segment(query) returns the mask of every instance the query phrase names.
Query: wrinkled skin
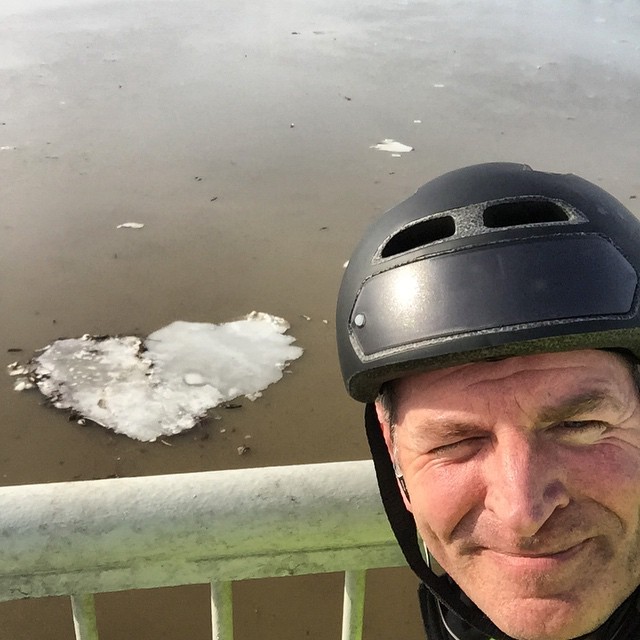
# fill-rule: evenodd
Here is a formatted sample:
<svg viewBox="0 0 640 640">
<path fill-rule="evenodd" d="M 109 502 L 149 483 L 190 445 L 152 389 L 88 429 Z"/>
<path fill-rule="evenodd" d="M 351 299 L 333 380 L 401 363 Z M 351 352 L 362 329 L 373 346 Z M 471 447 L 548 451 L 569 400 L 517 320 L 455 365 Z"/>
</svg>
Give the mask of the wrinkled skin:
<svg viewBox="0 0 640 640">
<path fill-rule="evenodd" d="M 405 500 L 431 553 L 472 600 L 508 635 L 523 640 L 566 640 L 595 630 L 640 583 L 640 403 L 628 364 L 615 353 L 587 350 L 528 356 L 465 365 L 412 376 L 397 382 L 397 421 L 393 434 L 382 407 L 377 407 L 387 445 L 405 479 L 410 500 Z"/>
</svg>

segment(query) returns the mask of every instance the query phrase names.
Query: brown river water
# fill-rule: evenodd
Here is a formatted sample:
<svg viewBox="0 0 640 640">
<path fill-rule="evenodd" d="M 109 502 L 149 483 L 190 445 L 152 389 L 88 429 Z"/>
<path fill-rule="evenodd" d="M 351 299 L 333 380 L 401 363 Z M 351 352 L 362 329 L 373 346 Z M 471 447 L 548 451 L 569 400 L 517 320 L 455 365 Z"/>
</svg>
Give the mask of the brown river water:
<svg viewBox="0 0 640 640">
<path fill-rule="evenodd" d="M 169 440 L 170 444 L 137 442 L 95 426 L 82 427 L 44 405 L 36 392 L 14 393 L 9 375 L 0 384 L 0 484 L 8 485 L 367 458 L 359 408 L 342 390 L 334 344 L 334 303 L 345 261 L 367 223 L 437 174 L 466 164 L 494 160 L 525 161 L 536 168 L 577 173 L 605 187 L 638 214 L 640 190 L 640 9 L 633 1 L 427 1 L 283 0 L 267 3 L 238 0 L 4 0 L 0 5 L 0 327 L 0 351 L 6 365 L 61 337 L 95 334 L 146 334 L 176 319 L 223 323 L 256 309 L 285 317 L 305 354 L 263 397 Z M 244 582 L 235 586 L 236 640 L 327 640 L 339 637 L 342 577 L 331 575 Z M 96 603 L 103 640 L 204 640 L 210 633 L 207 587 L 190 587 L 99 595 Z M 365 640 L 420 639 L 414 579 L 406 569 L 370 572 L 366 605 Z M 68 598 L 0 603 L 0 640 L 66 640 L 73 637 Z M 399 157 L 369 147 L 390 137 L 416 149 Z M 145 223 L 142 230 L 115 229 L 127 220 Z M 250 452 L 240 457 L 236 448 L 250 442 Z"/>
</svg>

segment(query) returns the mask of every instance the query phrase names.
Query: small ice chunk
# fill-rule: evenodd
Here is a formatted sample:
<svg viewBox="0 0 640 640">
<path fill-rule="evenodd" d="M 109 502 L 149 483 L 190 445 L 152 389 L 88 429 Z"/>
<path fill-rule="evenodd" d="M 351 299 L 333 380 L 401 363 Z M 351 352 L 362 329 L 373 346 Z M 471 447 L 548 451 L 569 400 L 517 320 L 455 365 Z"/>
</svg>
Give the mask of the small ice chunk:
<svg viewBox="0 0 640 640">
<path fill-rule="evenodd" d="M 413 120 L 414 125 L 415 124 L 419 124 L 422 123 L 422 120 L 418 119 L 417 119 Z"/>
<path fill-rule="evenodd" d="M 134 222 L 126 222 L 121 224 L 117 225 L 117 229 L 123 228 L 136 229 L 140 229 L 146 226 L 142 223 Z"/>
<path fill-rule="evenodd" d="M 10 376 L 27 376 L 30 372 L 30 368 L 26 365 L 22 365 L 16 362 L 8 365 L 8 372 Z"/>
<path fill-rule="evenodd" d="M 404 144 L 399 142 L 392 139 L 384 139 L 379 143 L 370 147 L 373 149 L 395 153 L 404 153 L 412 151 L 413 147 Z"/>
<path fill-rule="evenodd" d="M 27 378 L 19 378 L 14 384 L 14 390 L 19 392 L 31 389 L 35 387 L 34 383 L 33 383 Z"/>
<path fill-rule="evenodd" d="M 440 83 L 433 84 L 433 87 L 436 88 L 444 88 L 445 86 L 445 85 L 441 83 Z"/>
</svg>

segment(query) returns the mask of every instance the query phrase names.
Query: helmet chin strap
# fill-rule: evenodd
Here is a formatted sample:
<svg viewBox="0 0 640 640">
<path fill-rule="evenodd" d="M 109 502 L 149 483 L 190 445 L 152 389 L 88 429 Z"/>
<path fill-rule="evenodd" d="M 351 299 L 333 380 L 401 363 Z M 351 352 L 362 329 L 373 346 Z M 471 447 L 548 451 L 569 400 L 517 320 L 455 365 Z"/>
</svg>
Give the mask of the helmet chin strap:
<svg viewBox="0 0 640 640">
<path fill-rule="evenodd" d="M 411 513 L 406 508 L 399 487 L 404 485 L 405 496 L 410 500 L 403 477 L 398 475 L 387 449 L 374 405 L 367 404 L 365 410 L 365 424 L 369 445 L 373 459 L 383 505 L 394 534 L 409 566 L 439 602 L 476 630 L 495 640 L 510 640 L 477 607 L 466 604 L 461 598 L 461 589 L 447 576 L 437 576 L 426 563 L 420 549 L 415 521 Z"/>
</svg>

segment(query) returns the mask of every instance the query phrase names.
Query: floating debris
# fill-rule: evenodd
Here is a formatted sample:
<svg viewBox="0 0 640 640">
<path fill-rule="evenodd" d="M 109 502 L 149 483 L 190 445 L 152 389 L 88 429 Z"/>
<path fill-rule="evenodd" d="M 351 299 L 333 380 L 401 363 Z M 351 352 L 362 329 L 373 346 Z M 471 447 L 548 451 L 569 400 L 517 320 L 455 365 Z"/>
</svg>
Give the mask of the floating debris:
<svg viewBox="0 0 640 640">
<path fill-rule="evenodd" d="M 134 222 L 128 222 L 117 225 L 117 229 L 125 228 L 132 229 L 140 229 L 146 226 L 142 223 Z"/>
<path fill-rule="evenodd" d="M 302 348 L 292 345 L 296 338 L 285 334 L 290 325 L 283 319 L 264 313 L 253 312 L 241 320 L 220 324 L 175 322 L 151 334 L 144 340 L 134 336 L 109 337 L 84 335 L 80 338 L 60 339 L 48 346 L 27 365 L 11 363 L 9 373 L 37 386 L 56 408 L 70 410 L 76 415 L 138 440 L 151 441 L 193 428 L 212 407 L 239 408 L 241 404 L 229 401 L 242 396 L 254 401 L 268 385 L 281 380 L 286 364 L 302 355 Z"/>
<path fill-rule="evenodd" d="M 383 151 L 386 151 L 397 154 L 401 153 L 405 153 L 413 151 L 413 147 L 404 144 L 399 142 L 392 139 L 385 139 L 379 143 L 370 147 L 370 148 Z"/>
<path fill-rule="evenodd" d="M 237 452 L 239 456 L 245 455 L 251 451 L 250 447 L 246 446 L 241 446 L 237 447 Z"/>
</svg>

